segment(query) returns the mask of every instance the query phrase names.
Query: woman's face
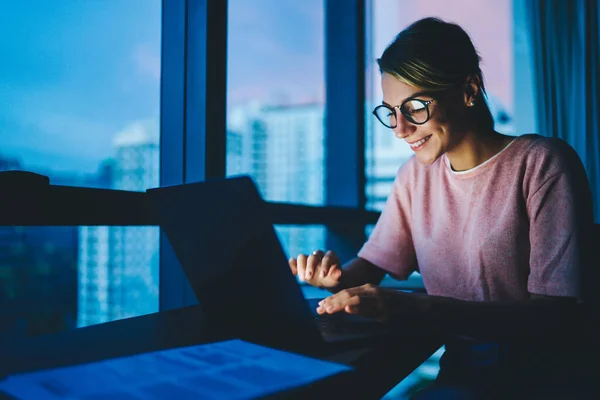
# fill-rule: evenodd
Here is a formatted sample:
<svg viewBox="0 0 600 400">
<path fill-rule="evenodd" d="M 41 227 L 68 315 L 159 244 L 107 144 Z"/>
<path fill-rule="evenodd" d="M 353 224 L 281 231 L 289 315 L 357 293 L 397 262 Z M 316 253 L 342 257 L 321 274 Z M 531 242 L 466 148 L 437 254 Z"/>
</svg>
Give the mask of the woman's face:
<svg viewBox="0 0 600 400">
<path fill-rule="evenodd" d="M 391 107 L 400 106 L 407 98 L 414 98 L 425 101 L 435 100 L 428 105 L 430 117 L 424 124 L 418 125 L 410 122 L 396 109 L 396 126 L 393 130 L 397 138 L 404 139 L 415 153 L 417 160 L 424 164 L 431 164 L 460 141 L 462 129 L 457 121 L 464 119 L 464 105 L 461 93 L 457 90 L 447 92 L 427 94 L 421 89 L 406 84 L 389 74 L 383 73 L 382 77 L 383 103 Z"/>
</svg>

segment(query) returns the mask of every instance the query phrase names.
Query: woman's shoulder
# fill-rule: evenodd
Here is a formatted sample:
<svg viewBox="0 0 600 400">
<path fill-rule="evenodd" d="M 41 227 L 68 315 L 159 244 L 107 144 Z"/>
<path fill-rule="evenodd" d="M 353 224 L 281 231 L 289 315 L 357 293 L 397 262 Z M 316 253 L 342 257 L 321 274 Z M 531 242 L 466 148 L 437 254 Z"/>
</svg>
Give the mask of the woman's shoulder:
<svg viewBox="0 0 600 400">
<path fill-rule="evenodd" d="M 575 161 L 580 162 L 577 154 L 573 148 L 566 142 L 563 139 L 546 137 L 538 134 L 527 134 L 517 137 L 515 143 L 517 145 L 517 157 L 521 158 L 532 166 L 546 169 L 553 166 L 556 168 L 564 168 Z"/>
<path fill-rule="evenodd" d="M 577 153 L 568 143 L 561 139 L 547 137 L 537 134 L 526 134 L 517 138 L 515 144 L 517 144 L 517 157 L 523 161 L 520 163 L 525 170 L 525 175 L 531 179 L 544 181 L 553 176 L 563 173 L 571 175 L 585 175 L 585 171 L 582 163 Z"/>
<path fill-rule="evenodd" d="M 527 153 L 532 153 L 536 155 L 543 155 L 545 154 L 557 156 L 571 155 L 566 153 L 573 153 L 574 151 L 572 147 L 568 143 L 561 139 L 543 136 L 539 134 L 525 134 L 516 138 L 516 141 L 519 142 L 522 148 L 527 149 Z"/>
</svg>

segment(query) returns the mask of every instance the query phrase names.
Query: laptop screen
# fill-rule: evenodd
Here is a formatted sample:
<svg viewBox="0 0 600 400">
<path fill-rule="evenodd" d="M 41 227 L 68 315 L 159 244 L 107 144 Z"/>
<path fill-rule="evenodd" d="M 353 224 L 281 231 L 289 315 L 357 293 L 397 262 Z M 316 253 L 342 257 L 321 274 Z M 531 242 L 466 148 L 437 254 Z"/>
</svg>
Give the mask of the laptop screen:
<svg viewBox="0 0 600 400">
<path fill-rule="evenodd" d="M 267 332 L 273 337 L 280 335 L 290 335 L 303 337 L 305 341 L 320 338 L 313 321 L 313 316 L 294 277 L 289 269 L 288 262 L 268 215 L 266 205 L 250 177 L 230 178 L 147 190 L 158 215 L 159 221 L 196 295 L 202 309 L 211 318 L 261 337 Z"/>
</svg>

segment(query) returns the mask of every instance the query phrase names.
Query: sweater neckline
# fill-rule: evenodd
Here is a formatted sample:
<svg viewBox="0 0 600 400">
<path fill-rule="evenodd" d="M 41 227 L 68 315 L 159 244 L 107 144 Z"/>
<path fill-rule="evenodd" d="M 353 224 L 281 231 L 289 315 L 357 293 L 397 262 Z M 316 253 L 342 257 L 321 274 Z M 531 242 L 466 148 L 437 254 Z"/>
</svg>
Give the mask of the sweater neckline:
<svg viewBox="0 0 600 400">
<path fill-rule="evenodd" d="M 506 153 L 506 150 L 510 148 L 513 143 L 517 141 L 518 138 L 515 138 L 508 143 L 508 144 L 492 157 L 480 164 L 470 169 L 462 171 L 454 171 L 451 166 L 450 162 L 446 154 L 443 155 L 446 166 L 451 175 L 455 177 L 460 179 L 464 179 L 475 176 L 487 169 L 486 167 L 495 163 L 499 159 L 502 154 Z"/>
</svg>

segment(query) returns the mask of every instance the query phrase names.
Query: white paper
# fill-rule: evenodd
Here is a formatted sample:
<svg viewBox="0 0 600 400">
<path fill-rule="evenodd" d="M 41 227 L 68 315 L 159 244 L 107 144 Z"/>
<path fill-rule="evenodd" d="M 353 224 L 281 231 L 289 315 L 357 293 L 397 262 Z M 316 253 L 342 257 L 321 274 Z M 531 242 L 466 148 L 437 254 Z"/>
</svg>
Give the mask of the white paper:
<svg viewBox="0 0 600 400">
<path fill-rule="evenodd" d="M 303 385 L 341 372 L 350 371 L 351 367 L 276 350 L 239 340 L 232 340 L 216 343 L 199 345 L 154 352 L 80 365 L 11 376 L 0 382 L 0 391 L 20 399 L 165 399 L 250 399 Z"/>
</svg>

